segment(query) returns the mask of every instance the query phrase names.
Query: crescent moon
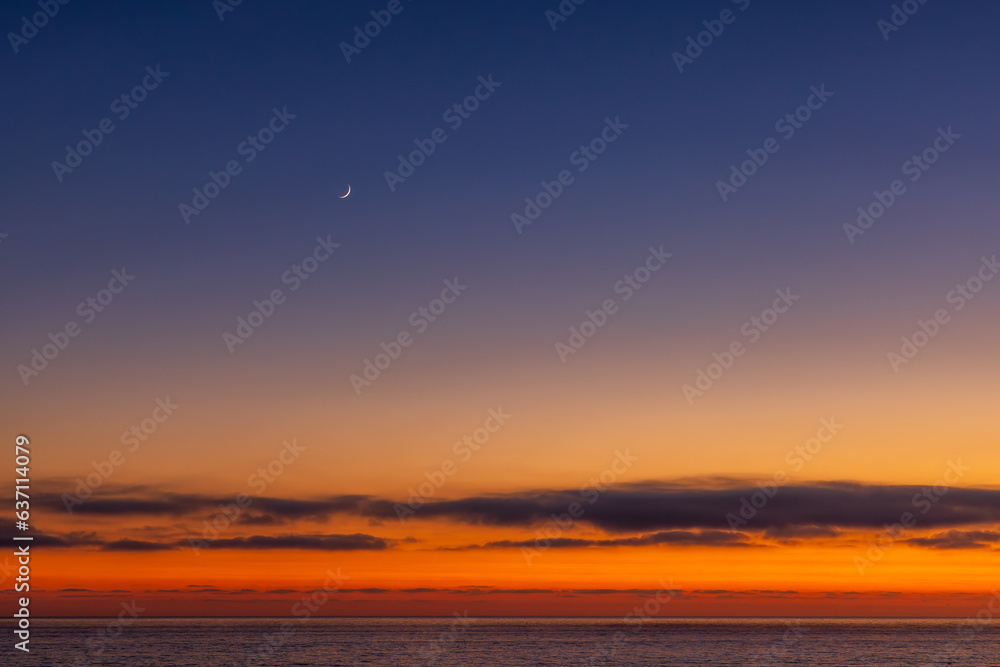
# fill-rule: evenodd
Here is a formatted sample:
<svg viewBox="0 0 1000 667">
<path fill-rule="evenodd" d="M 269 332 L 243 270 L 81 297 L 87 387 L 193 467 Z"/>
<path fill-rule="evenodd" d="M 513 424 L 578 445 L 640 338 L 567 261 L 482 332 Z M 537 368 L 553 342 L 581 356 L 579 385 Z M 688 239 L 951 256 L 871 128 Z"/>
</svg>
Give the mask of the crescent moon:
<svg viewBox="0 0 1000 667">
<path fill-rule="evenodd" d="M 344 198 L 348 197 L 351 192 L 351 187 L 349 184 L 347 193 L 345 195 L 338 197 L 340 198 Z"/>
</svg>

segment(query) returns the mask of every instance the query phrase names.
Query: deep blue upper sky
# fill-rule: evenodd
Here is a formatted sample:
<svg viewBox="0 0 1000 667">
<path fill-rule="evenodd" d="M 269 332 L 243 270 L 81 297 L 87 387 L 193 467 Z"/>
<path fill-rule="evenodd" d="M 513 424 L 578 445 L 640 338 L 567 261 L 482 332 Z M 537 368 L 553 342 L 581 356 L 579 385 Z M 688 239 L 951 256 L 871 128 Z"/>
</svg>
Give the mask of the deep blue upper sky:
<svg viewBox="0 0 1000 667">
<path fill-rule="evenodd" d="M 350 317 L 382 331 L 445 276 L 464 275 L 485 294 L 476 317 L 510 324 L 543 316 L 554 299 L 573 312 L 592 305 L 620 274 L 640 262 L 649 244 L 666 244 L 681 269 L 658 299 L 690 311 L 677 325 L 688 331 L 696 314 L 707 327 L 719 313 L 793 281 L 815 294 L 818 318 L 835 309 L 884 309 L 887 301 L 923 307 L 916 298 L 962 270 L 967 259 L 995 241 L 998 138 L 995 83 L 997 4 L 928 2 L 886 42 L 875 23 L 890 16 L 891 2 L 780 3 L 680 2 L 585 2 L 553 32 L 544 14 L 558 3 L 402 3 L 403 11 L 348 64 L 339 47 L 385 3 L 244 2 L 220 21 L 211 2 L 111 5 L 73 1 L 15 53 L 2 54 L 5 87 L 2 233 L 3 309 L 15 357 L 53 326 L 114 266 L 134 268 L 149 292 L 132 316 L 160 314 L 182 336 L 218 331 L 250 298 L 269 289 L 284 269 L 309 251 L 317 234 L 331 234 L 345 251 L 326 280 L 342 289 L 309 297 L 343 304 Z M 952 126 L 964 137 L 883 221 L 851 247 L 841 226 L 900 174 L 903 160 L 931 144 L 939 126 Z M 509 217 L 569 164 L 570 153 L 600 133 L 606 117 L 620 117 L 630 128 L 522 235 L 516 233 Z M 728 203 L 721 202 L 715 183 L 772 135 L 775 121 L 805 102 L 811 86 L 825 84 L 835 95 Z M 204 212 L 185 226 L 177 207 L 237 154 L 237 144 L 266 124 L 276 106 L 297 118 Z M 158 65 L 170 75 L 60 184 L 50 164 L 107 116 L 112 100 L 142 81 L 146 67 Z M 440 126 L 449 137 L 411 178 L 390 193 L 382 174 Z M 728 7 L 737 19 L 681 74 L 670 56 Z M 474 92 L 481 75 L 503 83 L 458 130 L 448 129 L 441 112 Z M 0 27 L 13 31 L 37 5 L 18 0 L 0 11 Z M 317 315 L 317 326 L 344 320 Z"/>
</svg>

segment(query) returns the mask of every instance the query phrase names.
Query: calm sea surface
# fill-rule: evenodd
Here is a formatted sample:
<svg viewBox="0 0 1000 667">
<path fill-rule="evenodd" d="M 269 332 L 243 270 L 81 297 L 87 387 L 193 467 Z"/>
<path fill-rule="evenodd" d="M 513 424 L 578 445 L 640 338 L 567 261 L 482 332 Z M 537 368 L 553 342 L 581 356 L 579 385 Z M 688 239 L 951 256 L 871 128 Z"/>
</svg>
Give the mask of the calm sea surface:
<svg viewBox="0 0 1000 667">
<path fill-rule="evenodd" d="M 858 619 L 654 619 L 630 624 L 617 619 L 499 619 L 495 618 L 443 619 L 256 619 L 140 619 L 118 633 L 102 619 L 38 619 L 33 625 L 30 656 L 6 646 L 0 653 L 1 665 L 81 665 L 135 667 L 173 666 L 208 667 L 259 665 L 263 667 L 308 666 L 536 666 L 618 665 L 627 666 L 724 666 L 735 665 L 914 666 L 929 665 L 1000 666 L 1000 623 L 983 624 L 978 632 L 956 620 Z"/>
</svg>

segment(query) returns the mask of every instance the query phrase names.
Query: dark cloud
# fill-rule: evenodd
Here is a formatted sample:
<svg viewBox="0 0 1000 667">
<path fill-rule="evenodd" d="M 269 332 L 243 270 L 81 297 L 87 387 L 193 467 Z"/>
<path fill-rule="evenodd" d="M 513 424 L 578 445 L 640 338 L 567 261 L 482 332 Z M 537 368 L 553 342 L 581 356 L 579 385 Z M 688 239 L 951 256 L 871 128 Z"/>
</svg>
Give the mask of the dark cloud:
<svg viewBox="0 0 1000 667">
<path fill-rule="evenodd" d="M 336 513 L 356 513 L 362 510 L 367 501 L 367 497 L 356 495 L 346 495 L 317 500 L 305 500 L 270 498 L 254 498 L 252 505 L 253 509 L 278 517 L 290 519 L 300 519 L 307 518 L 322 519 Z"/>
<path fill-rule="evenodd" d="M 127 493 L 121 489 L 109 489 L 103 492 L 98 492 L 84 500 L 68 503 L 68 495 L 56 493 L 40 493 L 35 503 L 51 511 L 66 512 L 69 503 L 74 514 L 109 516 L 143 515 L 176 517 L 194 514 L 216 515 L 222 511 L 219 506 L 236 506 L 237 493 L 227 496 L 209 496 L 197 494 L 181 494 L 143 490 L 139 493 Z M 284 519 L 324 519 L 335 513 L 364 513 L 368 504 L 375 502 L 372 512 L 384 512 L 387 501 L 370 501 L 366 496 L 354 495 L 345 495 L 311 500 L 258 497 L 251 497 L 251 503 L 240 511 L 248 514 L 252 507 L 255 516 L 270 515 L 277 520 Z"/>
<path fill-rule="evenodd" d="M 295 549 L 337 551 L 362 550 L 383 550 L 389 548 L 390 542 L 384 539 L 365 534 L 298 535 L 293 534 L 274 536 L 255 536 L 213 540 L 207 544 L 207 548 L 218 549 L 262 550 L 271 549 Z"/>
<path fill-rule="evenodd" d="M 763 538 L 791 543 L 798 540 L 840 536 L 838 531 L 876 529 L 899 522 L 907 512 L 915 517 L 918 531 L 969 528 L 1000 523 L 1000 489 L 929 487 L 910 485 L 877 485 L 842 482 L 803 484 L 776 488 L 770 498 L 759 488 L 742 480 L 715 478 L 710 479 L 620 484 L 600 492 L 590 487 L 587 498 L 576 490 L 557 490 L 483 496 L 425 502 L 407 521 L 447 520 L 477 525 L 525 529 L 552 522 L 555 514 L 565 523 L 571 511 L 578 515 L 574 522 L 613 534 L 643 534 L 618 544 L 695 544 L 740 545 L 746 541 L 732 537 L 732 529 L 763 534 Z M 251 507 L 243 510 L 241 521 L 249 525 L 272 525 L 304 519 L 323 520 L 338 514 L 347 514 L 394 526 L 398 520 L 394 501 L 359 495 L 343 495 L 317 499 L 254 498 Z M 106 515 L 189 515 L 211 516 L 235 501 L 235 495 L 218 497 L 162 493 L 140 489 L 130 495 L 110 488 L 105 495 L 92 497 L 74 509 L 74 514 Z M 259 537 L 218 540 L 216 545 L 231 548 L 332 548 L 315 536 L 292 536 L 286 546 L 270 546 L 288 538 Z M 345 541 L 344 548 L 387 548 L 388 543 L 374 538 Z M 51 493 L 40 499 L 47 508 L 65 511 L 60 495 Z M 558 546 L 616 546 L 612 540 L 554 543 Z M 54 538 L 49 538 L 51 546 L 68 546 Z"/>
<path fill-rule="evenodd" d="M 201 541 L 198 548 L 254 550 L 277 549 L 297 549 L 339 551 L 362 550 L 385 550 L 399 542 L 364 534 L 351 534 L 289 534 L 274 536 L 261 535 Z M 91 532 L 73 532 L 59 535 L 35 533 L 31 545 L 65 549 L 85 547 L 97 548 L 104 551 L 127 552 L 150 552 L 171 550 L 190 546 L 189 540 L 163 542 L 129 539 L 106 540 Z"/>
<path fill-rule="evenodd" d="M 596 541 L 598 545 L 609 546 L 644 546 L 665 544 L 683 546 L 750 546 L 750 537 L 740 532 L 711 530 L 689 531 L 674 530 L 654 533 L 631 538 L 622 538 Z"/>
<path fill-rule="evenodd" d="M 976 530 L 970 531 L 951 530 L 925 537 L 917 537 L 903 540 L 907 543 L 919 546 L 940 549 L 963 549 L 992 548 L 993 543 L 1000 542 L 1000 532 L 994 531 Z"/>
<path fill-rule="evenodd" d="M 746 523 L 735 523 L 741 530 L 788 531 L 793 528 L 805 529 L 805 533 L 834 528 L 849 529 L 881 528 L 887 523 L 896 523 L 909 512 L 924 529 L 1000 522 L 1000 489 L 949 488 L 942 497 L 929 487 L 911 486 L 867 485 L 852 483 L 819 483 L 778 488 L 773 497 L 768 498 L 756 486 L 718 489 L 657 488 L 649 484 L 610 488 L 590 504 L 576 491 L 558 491 L 542 493 L 476 497 L 427 503 L 406 520 L 448 519 L 473 524 L 507 527 L 523 527 L 552 522 L 552 514 L 568 519 L 567 511 L 575 508 L 577 520 L 612 533 L 702 529 L 726 530 L 731 519 L 743 520 L 739 512 L 748 506 L 754 494 L 767 500 L 762 508 L 746 510 Z"/>
<path fill-rule="evenodd" d="M 37 533 L 33 536 L 32 547 L 39 547 L 67 548 L 69 547 L 76 546 L 63 538 L 46 534 Z"/>
<path fill-rule="evenodd" d="M 820 526 L 788 526 L 768 527 L 763 534 L 764 538 L 788 545 L 798 544 L 803 540 L 829 538 L 836 538 L 842 535 L 842 531 L 832 527 Z"/>
<path fill-rule="evenodd" d="M 36 547 L 61 548 L 69 548 L 83 546 L 99 546 L 104 543 L 95 532 L 76 531 L 58 535 L 40 532 L 33 528 L 31 546 Z M 0 539 L 7 543 L 13 542 L 13 537 L 20 535 L 12 530 L 12 526 L 0 531 Z"/>
<path fill-rule="evenodd" d="M 493 541 L 482 545 L 476 545 L 461 548 L 518 548 L 523 547 L 536 548 L 541 544 L 548 548 L 572 548 L 670 545 L 681 546 L 727 546 L 740 547 L 753 546 L 749 536 L 738 532 L 708 530 L 706 531 L 666 531 L 625 538 L 597 539 L 571 538 L 561 538 Z"/>
<path fill-rule="evenodd" d="M 193 513 L 210 501 L 200 496 L 187 496 L 171 494 L 165 494 L 159 498 L 137 497 L 91 497 L 77 504 L 72 504 L 72 514 L 81 514 L 113 516 L 126 515 L 149 515 L 180 516 Z M 38 504 L 49 510 L 67 512 L 67 506 L 60 494 L 42 494 L 38 499 Z M 232 502 L 231 498 L 226 500 Z"/>
</svg>

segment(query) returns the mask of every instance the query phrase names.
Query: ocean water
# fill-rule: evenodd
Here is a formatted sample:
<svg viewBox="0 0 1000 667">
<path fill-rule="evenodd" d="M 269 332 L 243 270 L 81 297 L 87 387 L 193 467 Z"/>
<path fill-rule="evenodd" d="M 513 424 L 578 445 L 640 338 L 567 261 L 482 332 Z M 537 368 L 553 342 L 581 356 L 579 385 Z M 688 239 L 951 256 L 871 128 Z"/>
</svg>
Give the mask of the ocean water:
<svg viewBox="0 0 1000 667">
<path fill-rule="evenodd" d="M 562 618 L 518 619 L 457 617 L 424 619 L 329 618 L 297 619 L 138 619 L 126 628 L 110 627 L 108 619 L 38 619 L 33 625 L 30 656 L 6 646 L 0 654 L 1 665 L 145 667 L 220 667 L 257 665 L 262 667 L 379 666 L 542 666 L 563 667 L 580 665 L 667 666 L 795 665 L 907 667 L 949 665 L 1000 667 L 1000 624 L 986 623 L 973 627 L 966 621 L 947 619 L 652 619 L 629 623 L 620 619 Z"/>
</svg>

